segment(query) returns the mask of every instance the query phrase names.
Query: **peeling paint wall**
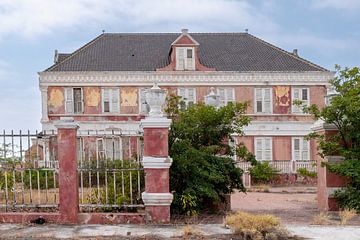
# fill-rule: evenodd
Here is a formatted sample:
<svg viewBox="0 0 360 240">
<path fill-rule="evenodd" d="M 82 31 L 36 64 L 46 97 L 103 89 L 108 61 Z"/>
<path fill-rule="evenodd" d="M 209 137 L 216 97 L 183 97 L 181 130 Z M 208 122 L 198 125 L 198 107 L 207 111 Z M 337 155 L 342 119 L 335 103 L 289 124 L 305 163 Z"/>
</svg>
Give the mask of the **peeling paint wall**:
<svg viewBox="0 0 360 240">
<path fill-rule="evenodd" d="M 61 114 L 65 112 L 64 101 L 64 88 L 62 87 L 48 87 L 48 113 L 51 114 Z"/>
<path fill-rule="evenodd" d="M 272 137 L 273 143 L 273 160 L 291 160 L 292 158 L 292 153 L 291 155 L 292 148 L 291 144 L 292 138 L 289 136 L 274 136 Z"/>
<path fill-rule="evenodd" d="M 277 86 L 273 87 L 273 113 L 278 114 L 289 114 L 291 111 L 291 88 L 288 86 Z"/>
<path fill-rule="evenodd" d="M 101 105 L 101 88 L 99 87 L 85 87 L 83 88 L 84 98 L 84 113 L 87 114 L 98 114 L 102 112 Z"/>
<path fill-rule="evenodd" d="M 235 87 L 235 99 L 236 101 L 247 102 L 248 100 L 249 104 L 249 107 L 248 105 L 247 112 L 248 114 L 252 114 L 254 110 L 253 109 L 253 105 L 254 99 L 253 101 L 254 95 L 254 87 L 250 86 L 239 86 Z"/>
<path fill-rule="evenodd" d="M 121 90 L 120 97 L 120 112 L 126 114 L 124 113 L 130 114 L 139 113 L 138 96 L 138 88 L 136 87 L 121 87 L 120 92 Z"/>
</svg>

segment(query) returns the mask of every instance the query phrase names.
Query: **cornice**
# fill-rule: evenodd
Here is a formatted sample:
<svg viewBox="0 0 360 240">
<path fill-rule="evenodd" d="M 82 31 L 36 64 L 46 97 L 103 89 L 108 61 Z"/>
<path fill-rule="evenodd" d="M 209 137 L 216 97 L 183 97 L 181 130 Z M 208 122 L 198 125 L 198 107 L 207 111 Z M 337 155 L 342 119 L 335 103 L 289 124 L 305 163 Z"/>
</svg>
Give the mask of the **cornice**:
<svg viewBox="0 0 360 240">
<path fill-rule="evenodd" d="M 200 71 L 164 71 L 122 72 L 117 71 L 109 72 L 97 72 L 88 71 L 84 72 L 40 72 L 39 75 L 40 86 L 68 86 L 72 85 L 97 86 L 118 85 L 127 86 L 137 86 L 152 85 L 155 81 L 160 85 L 220 85 L 308 85 L 328 85 L 328 81 L 334 77 L 334 72 L 238 72 Z"/>
</svg>

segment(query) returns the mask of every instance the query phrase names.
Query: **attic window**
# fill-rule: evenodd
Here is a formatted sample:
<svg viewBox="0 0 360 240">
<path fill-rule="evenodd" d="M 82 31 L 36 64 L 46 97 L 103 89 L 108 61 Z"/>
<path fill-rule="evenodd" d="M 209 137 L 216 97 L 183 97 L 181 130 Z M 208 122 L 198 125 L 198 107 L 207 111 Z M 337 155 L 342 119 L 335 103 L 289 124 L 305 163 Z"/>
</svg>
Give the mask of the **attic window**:
<svg viewBox="0 0 360 240">
<path fill-rule="evenodd" d="M 176 47 L 176 70 L 195 70 L 195 66 L 194 49 L 193 47 Z"/>
</svg>

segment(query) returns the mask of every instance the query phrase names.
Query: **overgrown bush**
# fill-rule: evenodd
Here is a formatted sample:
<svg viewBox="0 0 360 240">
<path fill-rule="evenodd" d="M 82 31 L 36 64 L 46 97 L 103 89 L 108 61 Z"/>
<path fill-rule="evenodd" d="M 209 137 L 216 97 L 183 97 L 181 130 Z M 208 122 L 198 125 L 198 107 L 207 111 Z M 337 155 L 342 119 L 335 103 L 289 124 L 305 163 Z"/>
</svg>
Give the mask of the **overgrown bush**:
<svg viewBox="0 0 360 240">
<path fill-rule="evenodd" d="M 277 175 L 279 171 L 271 166 L 269 162 L 257 162 L 256 164 L 252 165 L 253 166 L 249 168 L 249 173 L 250 171 L 251 178 L 254 183 L 266 183 L 275 178 Z"/>
<path fill-rule="evenodd" d="M 333 195 L 336 199 L 338 206 L 342 209 L 355 209 L 359 214 L 360 212 L 360 191 L 350 186 L 348 188 L 336 190 Z"/>
<path fill-rule="evenodd" d="M 304 168 L 300 168 L 296 170 L 298 171 L 297 172 L 300 176 L 305 177 L 309 177 L 313 178 L 317 176 L 317 172 L 311 171 L 307 170 L 309 169 Z"/>
<path fill-rule="evenodd" d="M 236 167 L 236 163 L 231 157 L 235 151 L 229 147 L 228 140 L 232 139 L 232 133 L 243 135 L 242 128 L 250 122 L 250 118 L 244 114 L 247 107 L 247 103 L 231 103 L 226 106 L 219 108 L 202 104 L 196 104 L 186 110 L 178 108 L 179 104 L 180 98 L 176 96 L 169 96 L 167 103 L 166 113 L 173 119 L 169 134 L 169 151 L 170 155 L 173 159 L 173 163 L 170 170 L 170 185 L 174 195 L 174 199 L 172 205 L 172 211 L 181 214 L 193 215 L 199 211 L 204 210 L 216 211 L 216 205 L 225 201 L 225 196 L 237 189 L 241 191 L 245 191 L 241 180 L 242 170 Z"/>
<path fill-rule="evenodd" d="M 231 228 L 234 232 L 236 234 L 241 236 L 241 239 L 255 240 L 270 239 L 278 239 L 276 240 L 285 239 L 289 239 L 289 233 L 285 229 L 281 228 L 280 224 L 280 220 L 276 217 L 272 215 L 268 215 L 262 214 L 257 215 L 244 212 L 237 212 L 237 213 L 227 216 L 225 220 L 225 224 Z"/>
</svg>

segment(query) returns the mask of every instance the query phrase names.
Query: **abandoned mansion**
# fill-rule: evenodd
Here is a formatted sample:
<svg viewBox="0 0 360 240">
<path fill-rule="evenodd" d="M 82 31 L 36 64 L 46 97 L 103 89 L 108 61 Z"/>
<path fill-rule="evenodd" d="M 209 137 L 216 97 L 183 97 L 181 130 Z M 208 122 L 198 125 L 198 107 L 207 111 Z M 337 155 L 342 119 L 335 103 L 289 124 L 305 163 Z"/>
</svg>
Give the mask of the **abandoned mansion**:
<svg viewBox="0 0 360 240">
<path fill-rule="evenodd" d="M 79 147 L 83 153 L 93 151 L 98 155 L 114 158 L 130 158 L 137 154 L 139 146 L 140 121 L 148 114 L 149 109 L 145 99 L 145 91 L 155 83 L 168 93 L 174 93 L 182 97 L 185 107 L 204 101 L 205 97 L 211 93 L 219 96 L 219 106 L 224 105 L 230 102 L 245 101 L 250 103 L 247 113 L 252 119 L 251 124 L 244 129 L 245 136 L 234 136 L 235 144 L 243 142 L 258 160 L 274 161 L 279 160 L 308 161 L 316 158 L 316 147 L 314 141 L 305 141 L 304 136 L 310 133 L 314 120 L 311 116 L 302 112 L 302 108 L 293 104 L 295 100 L 300 100 L 305 104 L 325 105 L 325 98 L 329 80 L 334 77 L 334 73 L 298 56 L 297 50 L 288 52 L 248 33 L 190 33 L 184 28 L 181 33 L 104 33 L 72 53 L 55 53 L 54 64 L 38 74 L 42 100 L 42 117 L 41 121 L 43 130 L 56 130 L 55 125 L 58 120 L 70 117 L 79 125 Z M 118 139 L 102 137 L 100 133 L 119 132 Z M 92 138 L 90 132 L 96 132 Z"/>
</svg>

